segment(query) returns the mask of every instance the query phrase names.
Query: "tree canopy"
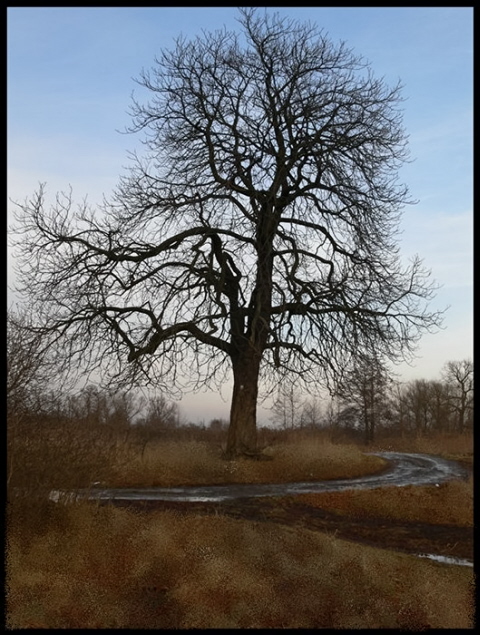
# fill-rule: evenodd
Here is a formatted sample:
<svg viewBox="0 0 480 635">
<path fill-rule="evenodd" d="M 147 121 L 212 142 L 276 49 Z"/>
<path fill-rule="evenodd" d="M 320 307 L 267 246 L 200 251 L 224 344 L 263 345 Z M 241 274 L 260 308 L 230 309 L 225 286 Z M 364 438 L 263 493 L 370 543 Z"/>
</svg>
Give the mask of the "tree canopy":
<svg viewBox="0 0 480 635">
<path fill-rule="evenodd" d="M 256 411 L 259 381 L 277 380 L 285 374 L 296 373 L 302 381 L 331 386 L 362 354 L 397 361 L 410 357 L 422 333 L 440 324 L 440 313 L 427 310 L 434 288 L 419 257 L 403 267 L 398 246 L 398 225 L 403 206 L 411 202 L 406 186 L 398 181 L 398 170 L 408 157 L 406 134 L 402 126 L 401 85 L 390 87 L 381 79 L 375 78 L 369 64 L 342 43 L 336 44 L 314 25 L 299 23 L 250 8 L 240 10 L 241 32 L 219 31 L 188 40 L 179 37 L 172 50 L 162 50 L 151 71 L 143 71 L 138 81 L 151 97 L 147 103 L 133 100 L 131 132 L 143 134 L 146 154 L 132 157 L 132 164 L 112 196 L 94 211 L 85 202 L 75 209 L 70 194 L 59 195 L 55 204 L 46 210 L 43 187 L 20 207 L 19 276 L 22 291 L 37 308 L 40 326 L 66 337 L 66 356 L 123 373 L 126 367 L 133 379 L 171 384 L 187 372 L 196 386 L 221 383 L 230 371 L 234 380 L 227 450 L 228 456 L 256 453 Z"/>
</svg>

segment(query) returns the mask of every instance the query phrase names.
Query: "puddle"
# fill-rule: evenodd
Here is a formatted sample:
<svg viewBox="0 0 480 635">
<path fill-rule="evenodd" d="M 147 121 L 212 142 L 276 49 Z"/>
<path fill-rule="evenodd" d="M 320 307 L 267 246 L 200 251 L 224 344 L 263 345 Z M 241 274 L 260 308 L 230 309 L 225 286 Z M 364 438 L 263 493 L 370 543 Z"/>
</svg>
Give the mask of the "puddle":
<svg viewBox="0 0 480 635">
<path fill-rule="evenodd" d="M 431 559 L 440 563 L 445 564 L 449 564 L 453 565 L 473 567 L 474 566 L 473 561 L 466 559 L 459 558 L 448 556 L 444 556 L 432 554 L 414 554 L 418 557 Z"/>
</svg>

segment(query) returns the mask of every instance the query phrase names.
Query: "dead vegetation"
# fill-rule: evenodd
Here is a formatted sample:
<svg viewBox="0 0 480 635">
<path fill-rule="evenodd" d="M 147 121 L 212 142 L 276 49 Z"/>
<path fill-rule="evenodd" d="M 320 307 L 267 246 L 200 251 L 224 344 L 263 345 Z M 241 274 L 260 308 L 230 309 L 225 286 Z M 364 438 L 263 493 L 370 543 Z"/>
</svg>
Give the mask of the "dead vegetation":
<svg viewBox="0 0 480 635">
<path fill-rule="evenodd" d="M 146 514 L 87 502 L 57 505 L 39 495 L 33 498 L 17 497 L 10 489 L 7 516 L 7 624 L 9 628 L 401 628 L 472 628 L 474 572 L 469 568 L 443 565 L 403 554 L 356 544 L 310 530 L 230 518 L 224 515 L 210 516 L 163 511 Z M 360 447 L 330 443 L 326 435 L 308 438 L 297 433 L 267 449 L 273 461 L 221 461 L 219 447 L 195 440 L 153 444 L 142 454 L 134 445 L 112 446 L 109 464 L 103 466 L 102 476 L 109 484 L 163 485 L 224 482 L 266 482 L 355 476 L 383 468 L 381 463 L 364 456 Z M 309 495 L 314 503 L 339 510 L 406 519 L 425 519 L 471 526 L 472 480 L 448 483 L 437 488 L 397 488 L 330 495 Z M 49 454 L 50 471 L 64 464 L 64 475 L 73 474 L 75 461 L 69 462 L 71 444 L 56 444 L 57 452 Z M 435 440 L 423 447 L 424 451 L 470 453 L 469 441 Z M 99 465 L 98 458 L 83 472 L 82 481 L 93 476 L 92 468 Z"/>
<path fill-rule="evenodd" d="M 386 434 L 370 448 L 372 451 L 379 450 L 422 453 L 436 455 L 451 460 L 455 460 L 461 462 L 464 466 L 473 468 L 473 435 L 471 432 L 461 434 L 455 433 L 438 432 L 434 434 L 424 435 L 390 435 Z"/>
<path fill-rule="evenodd" d="M 466 482 L 460 481 L 445 482 L 436 486 L 412 486 L 385 488 L 370 490 L 353 490 L 299 495 L 298 500 L 311 506 L 318 507 L 339 513 L 344 513 L 357 518 L 381 518 L 402 520 L 410 522 L 431 523 L 464 527 L 473 527 L 473 477 Z"/>
<path fill-rule="evenodd" d="M 310 481 L 328 479 L 356 477 L 368 473 L 378 472 L 385 468 L 386 462 L 379 457 L 364 455 L 354 444 L 340 445 L 330 442 L 327 435 L 320 433 L 305 439 L 300 439 L 293 443 L 285 441 L 265 449 L 264 454 L 273 460 L 267 461 L 255 461 L 243 459 L 224 461 L 221 448 L 204 441 L 191 440 L 180 443 L 173 441 L 159 441 L 148 446 L 142 456 L 133 449 L 129 460 L 124 456 L 120 467 L 114 469 L 109 477 L 105 480 L 105 484 L 118 487 L 153 486 L 206 485 L 229 483 L 265 483 L 288 482 L 304 480 Z"/>
<path fill-rule="evenodd" d="M 472 572 L 465 568 L 443 566 L 409 556 L 358 545 L 303 529 L 295 529 L 222 517 L 201 517 L 164 512 L 145 515 L 84 503 L 66 508 L 52 522 L 47 531 L 27 539 L 16 531 L 9 541 L 8 620 L 10 628 L 341 628 L 465 628 L 471 626 Z"/>
</svg>

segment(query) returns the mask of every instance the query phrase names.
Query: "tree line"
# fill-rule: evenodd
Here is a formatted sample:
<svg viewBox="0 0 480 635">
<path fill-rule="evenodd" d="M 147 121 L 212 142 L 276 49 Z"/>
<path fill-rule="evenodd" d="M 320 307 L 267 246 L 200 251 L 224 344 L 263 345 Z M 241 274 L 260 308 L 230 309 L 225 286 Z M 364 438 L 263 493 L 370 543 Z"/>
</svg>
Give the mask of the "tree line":
<svg viewBox="0 0 480 635">
<path fill-rule="evenodd" d="M 405 435 L 427 435 L 434 432 L 461 433 L 473 430 L 473 363 L 469 358 L 459 361 L 448 361 L 443 367 L 440 380 L 415 379 L 403 382 L 394 379 L 382 364 L 362 364 L 346 376 L 330 399 L 321 402 L 318 398 L 305 398 L 292 382 L 286 383 L 280 387 L 273 405 L 272 422 L 283 428 L 305 428 L 328 427 L 338 430 L 343 430 L 362 437 L 367 444 L 374 441 L 377 433 L 382 432 Z"/>
<path fill-rule="evenodd" d="M 271 420 L 273 427 L 284 430 L 329 428 L 334 431 L 344 431 L 372 443 L 379 432 L 407 435 L 427 435 L 434 432 L 462 433 L 473 430 L 473 360 L 447 361 L 441 372 L 441 380 L 417 379 L 405 382 L 398 381 L 379 360 L 371 359 L 369 363 L 362 363 L 345 375 L 330 397 L 322 399 L 305 394 L 291 381 L 282 382 L 272 403 Z M 101 430 L 104 436 L 109 430 L 115 439 L 121 433 L 126 438 L 134 436 L 141 437 L 144 445 L 153 438 L 179 435 L 180 430 L 194 427 L 208 429 L 221 435 L 226 433 L 229 421 L 218 418 L 196 426 L 182 415 L 179 405 L 160 392 L 144 393 L 138 390 L 107 390 L 94 383 L 87 383 L 80 389 L 74 390 L 63 381 L 57 369 L 54 350 L 45 344 L 45 338 L 28 329 L 29 314 L 9 311 L 7 317 L 7 410 L 10 432 L 23 426 L 26 431 L 33 426 L 39 435 L 42 431 L 34 424 L 58 421 L 69 422 L 79 428 Z"/>
</svg>

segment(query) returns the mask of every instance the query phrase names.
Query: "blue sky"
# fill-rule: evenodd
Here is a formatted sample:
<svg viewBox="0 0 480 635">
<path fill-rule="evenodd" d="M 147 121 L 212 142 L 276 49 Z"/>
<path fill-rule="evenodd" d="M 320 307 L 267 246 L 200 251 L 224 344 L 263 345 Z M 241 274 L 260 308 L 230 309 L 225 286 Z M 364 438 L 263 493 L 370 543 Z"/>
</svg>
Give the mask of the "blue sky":
<svg viewBox="0 0 480 635">
<path fill-rule="evenodd" d="M 80 202 L 86 195 L 92 204 L 111 192 L 129 162 L 127 152 L 140 146 L 140 138 L 119 133 L 129 124 L 130 94 L 142 95 L 134 80 L 143 68 L 150 69 L 161 48 L 170 48 L 179 34 L 191 37 L 219 28 L 238 29 L 237 10 L 232 7 L 85 8 L 11 7 L 7 11 L 7 181 L 9 198 L 21 201 L 36 190 L 40 182 L 46 182 L 50 197 L 72 185 L 74 199 Z M 404 125 L 410 137 L 410 151 L 414 162 L 402 168 L 401 177 L 419 204 L 407 207 L 403 215 L 401 245 L 405 261 L 418 252 L 441 287 L 431 308 L 443 308 L 449 305 L 442 333 L 423 336 L 414 365 L 397 367 L 402 379 L 437 379 L 445 362 L 473 357 L 473 7 L 296 8 L 281 7 L 267 11 L 317 24 L 335 41 L 344 40 L 355 52 L 370 61 L 374 73 L 394 85 L 399 79 L 404 86 Z M 186 398 L 181 405 L 187 417 L 201 419 L 228 415 L 229 390 L 226 386 L 222 400 L 209 394 Z"/>
</svg>

